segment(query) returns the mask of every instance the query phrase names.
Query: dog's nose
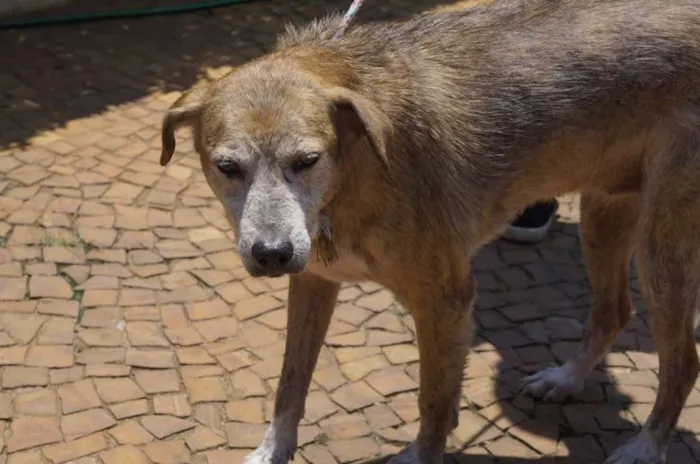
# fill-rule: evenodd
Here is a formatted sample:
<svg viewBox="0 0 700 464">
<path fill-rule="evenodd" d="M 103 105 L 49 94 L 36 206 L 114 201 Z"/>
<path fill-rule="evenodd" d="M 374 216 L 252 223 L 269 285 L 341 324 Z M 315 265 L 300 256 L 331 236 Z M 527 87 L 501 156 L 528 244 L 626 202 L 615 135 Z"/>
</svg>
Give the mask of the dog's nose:
<svg viewBox="0 0 700 464">
<path fill-rule="evenodd" d="M 294 249 L 291 241 L 278 241 L 274 242 L 256 241 L 252 247 L 252 256 L 261 268 L 269 271 L 278 270 L 289 264 L 293 256 Z"/>
</svg>

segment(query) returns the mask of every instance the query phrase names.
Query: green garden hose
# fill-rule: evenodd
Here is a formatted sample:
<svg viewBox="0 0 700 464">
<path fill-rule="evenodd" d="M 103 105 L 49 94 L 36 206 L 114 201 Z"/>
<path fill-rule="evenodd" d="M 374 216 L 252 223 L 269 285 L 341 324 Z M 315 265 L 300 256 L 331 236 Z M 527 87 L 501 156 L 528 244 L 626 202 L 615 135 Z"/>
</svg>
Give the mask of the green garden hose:
<svg viewBox="0 0 700 464">
<path fill-rule="evenodd" d="M 134 18 L 182 13 L 216 8 L 254 2 L 259 0 L 216 0 L 197 3 L 168 6 L 137 9 L 126 9 L 80 14 L 71 14 L 47 17 L 30 18 L 24 19 L 0 21 L 0 30 L 15 28 L 23 28 L 58 25 L 101 20 Z"/>
</svg>

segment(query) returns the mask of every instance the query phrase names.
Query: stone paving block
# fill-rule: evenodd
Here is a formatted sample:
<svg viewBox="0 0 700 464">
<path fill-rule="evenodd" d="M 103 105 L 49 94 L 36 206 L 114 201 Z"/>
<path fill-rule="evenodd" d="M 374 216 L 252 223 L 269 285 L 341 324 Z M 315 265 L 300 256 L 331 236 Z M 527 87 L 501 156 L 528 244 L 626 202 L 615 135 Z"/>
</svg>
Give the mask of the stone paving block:
<svg viewBox="0 0 700 464">
<path fill-rule="evenodd" d="M 311 392 L 307 395 L 305 413 L 305 420 L 313 424 L 326 417 L 331 415 L 337 411 L 337 407 L 326 392 L 320 390 Z"/>
<path fill-rule="evenodd" d="M 2 379 L 2 387 L 6 389 L 22 387 L 30 387 L 34 386 L 39 387 L 47 385 L 49 382 L 49 373 L 48 369 L 39 367 L 9 366 L 4 368 L 4 371 Z"/>
<path fill-rule="evenodd" d="M 123 331 L 116 328 L 96 328 L 94 329 L 79 329 L 78 334 L 78 338 L 86 345 L 90 347 L 121 347 L 124 343 L 124 335 Z"/>
<path fill-rule="evenodd" d="M 62 438 L 58 420 L 52 417 L 21 417 L 14 417 L 11 425 L 10 434 L 7 443 L 7 449 L 10 453 L 60 441 Z"/>
<path fill-rule="evenodd" d="M 49 374 L 50 384 L 60 384 L 77 381 L 83 378 L 83 368 L 80 366 L 73 366 L 68 368 L 64 368 L 50 369 Z"/>
<path fill-rule="evenodd" d="M 195 423 L 172 416 L 158 415 L 151 415 L 141 418 L 141 424 L 152 434 L 157 438 L 162 439 L 169 436 L 195 427 Z"/>
<path fill-rule="evenodd" d="M 148 404 L 147 400 L 143 399 L 141 400 L 137 400 L 127 401 L 111 405 L 109 408 L 113 415 L 118 419 L 123 419 L 148 414 Z"/>
<path fill-rule="evenodd" d="M 10 301 L 6 300 L 4 301 L 0 301 L 0 313 L 16 313 L 31 314 L 37 306 L 37 300 L 17 301 Z"/>
<path fill-rule="evenodd" d="M 267 430 L 267 425 L 261 424 L 248 424 L 236 422 L 231 422 L 226 425 L 226 432 L 228 439 L 228 446 L 235 448 L 254 448 L 259 445 Z"/>
<path fill-rule="evenodd" d="M 36 367 L 51 367 L 56 368 L 72 366 L 74 361 L 73 350 L 73 346 L 57 345 L 38 345 L 30 348 L 25 363 L 27 366 Z"/>
<path fill-rule="evenodd" d="M 338 460 L 338 461 L 343 463 L 356 461 L 362 459 L 367 459 L 372 457 L 376 457 L 379 453 L 379 447 L 375 441 L 371 438 L 365 437 L 364 438 L 360 438 L 344 440 L 337 440 L 330 443 L 329 446 L 330 451 Z"/>
<path fill-rule="evenodd" d="M 367 376 L 366 382 L 375 390 L 383 396 L 389 396 L 394 394 L 417 389 L 419 385 L 398 367 L 391 367 L 373 372 Z"/>
<path fill-rule="evenodd" d="M 114 403 L 128 401 L 138 399 L 145 397 L 144 393 L 133 380 L 126 378 L 113 378 L 108 379 L 95 379 L 94 381 L 98 395 L 107 403 Z"/>
<path fill-rule="evenodd" d="M 336 390 L 330 397 L 348 412 L 352 412 L 381 401 L 382 397 L 365 382 L 361 381 L 343 386 Z"/>
<path fill-rule="evenodd" d="M 69 414 L 85 410 L 99 407 L 101 402 L 94 385 L 90 379 L 79 380 L 79 381 L 66 384 L 59 387 L 57 391 L 61 401 L 62 413 Z"/>
<path fill-rule="evenodd" d="M 73 295 L 73 290 L 67 281 L 61 277 L 57 276 L 45 276 L 35 275 L 30 278 L 29 283 L 29 293 L 32 298 L 49 298 L 70 299 Z"/>
<path fill-rule="evenodd" d="M 38 450 L 24 451 L 13 453 L 8 457 L 6 462 L 10 464 L 44 464 L 44 462 L 41 451 Z"/>
<path fill-rule="evenodd" d="M 347 378 L 351 381 L 357 381 L 366 377 L 371 373 L 388 367 L 389 363 L 383 355 L 379 354 L 372 356 L 359 358 L 345 363 L 340 366 L 340 369 L 345 376 Z"/>
<path fill-rule="evenodd" d="M 538 457 L 537 453 L 530 449 L 524 444 L 508 436 L 505 436 L 484 446 L 492 454 L 500 457 L 501 458 L 523 458 L 534 459 Z"/>
<path fill-rule="evenodd" d="M 318 425 L 323 433 L 331 440 L 347 439 L 351 439 L 370 435 L 372 431 L 365 417 L 361 412 L 349 414 L 340 413 L 322 420 Z"/>
<path fill-rule="evenodd" d="M 14 405 L 15 415 L 20 416 L 53 416 L 57 414 L 58 410 L 58 401 L 55 392 L 49 389 L 41 389 L 39 390 L 24 390 L 16 393 L 14 400 Z"/>
<path fill-rule="evenodd" d="M 34 339 L 47 319 L 45 316 L 8 314 L 4 316 L 2 322 L 5 330 L 6 330 L 10 337 L 20 344 L 27 344 Z"/>
<path fill-rule="evenodd" d="M 205 454 L 208 464 L 227 464 L 233 462 L 243 462 L 243 459 L 249 454 L 251 450 L 229 450 L 222 449 L 206 452 Z"/>
<path fill-rule="evenodd" d="M 149 443 L 143 446 L 144 451 L 150 460 L 156 464 L 188 464 L 190 461 L 190 455 L 182 440 L 174 440 L 172 441 L 162 441 Z"/>
<path fill-rule="evenodd" d="M 180 390 L 180 382 L 178 374 L 174 369 L 160 370 L 134 369 L 134 376 L 137 383 L 146 394 L 177 392 Z"/>
<path fill-rule="evenodd" d="M 28 279 L 25 275 L 21 277 L 0 277 L 0 300 L 21 300 L 24 298 L 27 291 L 27 283 Z"/>
<path fill-rule="evenodd" d="M 197 452 L 217 447 L 224 445 L 227 441 L 226 437 L 222 434 L 220 434 L 211 429 L 203 427 L 197 427 L 186 440 L 186 444 L 191 452 Z"/>
<path fill-rule="evenodd" d="M 126 356 L 125 363 L 130 366 L 137 367 L 157 369 L 165 369 L 175 367 L 173 353 L 168 350 L 148 350 L 131 348 L 126 350 Z"/>
<path fill-rule="evenodd" d="M 311 445 L 304 448 L 301 452 L 308 462 L 313 463 L 321 462 L 325 463 L 334 464 L 338 462 L 332 454 L 326 448 L 321 445 Z"/>
<path fill-rule="evenodd" d="M 59 317 L 53 317 L 44 324 L 42 333 L 40 333 L 37 339 L 37 343 L 43 345 L 72 345 L 74 338 L 75 319 Z"/>
<path fill-rule="evenodd" d="M 249 299 L 244 299 L 237 301 L 234 308 L 234 312 L 238 320 L 241 321 L 257 317 L 276 308 L 280 307 L 282 303 L 268 295 L 263 294 Z"/>
<path fill-rule="evenodd" d="M 115 419 L 104 409 L 96 408 L 67 415 L 61 416 L 61 428 L 66 440 L 69 441 L 109 428 L 116 424 Z"/>
<path fill-rule="evenodd" d="M 116 305 L 118 300 L 118 291 L 112 290 L 95 289 L 91 290 L 86 290 L 83 294 L 81 303 L 83 307 L 87 308 L 94 307 L 99 307 L 103 306 L 112 307 Z M 93 326 L 87 324 L 86 321 L 82 321 L 83 325 L 88 326 Z"/>
<path fill-rule="evenodd" d="M 373 347 L 365 346 L 343 346 L 335 349 L 334 354 L 339 363 L 344 364 L 354 361 L 360 361 L 371 356 L 379 355 L 381 352 L 381 348 L 372 346 Z M 382 362 L 381 367 L 388 365 Z"/>
<path fill-rule="evenodd" d="M 158 395 L 153 398 L 153 409 L 156 414 L 160 414 L 171 415 L 179 417 L 186 417 L 191 414 L 192 410 L 185 394 L 172 394 L 168 395 Z"/>
<path fill-rule="evenodd" d="M 79 352 L 76 358 L 76 362 L 79 364 L 90 365 L 101 365 L 109 363 L 120 363 L 124 362 L 126 350 L 125 348 L 115 347 L 103 348 L 97 347 L 99 348 L 89 348 Z"/>
<path fill-rule="evenodd" d="M 0 346 L 5 347 L 16 345 L 17 342 L 13 339 L 10 336 L 6 331 L 2 330 L 1 332 L 0 330 Z"/>
<path fill-rule="evenodd" d="M 0 419 L 8 419 L 12 418 L 13 412 L 12 399 L 12 395 L 9 391 L 4 393 L 0 392 Z"/>
<path fill-rule="evenodd" d="M 67 462 L 79 462 L 78 459 L 101 451 L 107 448 L 108 444 L 103 435 L 98 433 L 64 443 L 43 447 L 43 454 L 52 462 L 60 463 Z"/>
<path fill-rule="evenodd" d="M 211 319 L 198 321 L 192 324 L 195 328 L 204 339 L 206 342 L 215 342 L 236 335 L 239 329 L 237 321 L 230 317 L 225 317 L 221 318 Z"/>
<path fill-rule="evenodd" d="M 390 409 L 406 423 L 410 423 L 418 419 L 419 415 L 418 408 L 418 399 L 416 393 L 410 392 L 412 393 L 404 393 L 393 396 L 387 403 Z"/>
<path fill-rule="evenodd" d="M 225 415 L 220 405 L 216 403 L 202 403 L 194 406 L 194 412 L 193 417 L 197 422 L 216 430 L 221 430 L 225 421 Z"/>
<path fill-rule="evenodd" d="M 194 404 L 205 402 L 221 402 L 226 401 L 227 395 L 221 378 L 215 377 L 204 377 L 202 378 L 188 378 L 184 379 L 185 387 L 187 391 L 190 401 Z"/>
<path fill-rule="evenodd" d="M 210 364 L 216 364 L 216 360 L 208 354 L 205 348 L 199 346 L 195 347 L 178 349 L 176 353 L 179 362 L 186 365 L 195 364 L 195 365 Z"/>
<path fill-rule="evenodd" d="M 247 398 L 249 399 L 235 400 L 226 404 L 226 416 L 229 421 L 235 422 L 259 424 L 264 423 L 264 400 L 261 398 Z M 306 403 L 313 405 L 319 403 L 311 398 Z M 308 405 L 307 408 L 306 417 L 308 418 L 309 414 Z"/>
<path fill-rule="evenodd" d="M 136 447 L 132 445 L 125 445 L 107 450 L 99 454 L 104 464 L 121 464 L 126 462 L 136 464 L 149 464 L 149 461 L 146 455 Z"/>
<path fill-rule="evenodd" d="M 121 445 L 141 445 L 153 441 L 154 437 L 135 420 L 127 420 L 114 427 L 109 430 L 109 434 Z"/>
</svg>

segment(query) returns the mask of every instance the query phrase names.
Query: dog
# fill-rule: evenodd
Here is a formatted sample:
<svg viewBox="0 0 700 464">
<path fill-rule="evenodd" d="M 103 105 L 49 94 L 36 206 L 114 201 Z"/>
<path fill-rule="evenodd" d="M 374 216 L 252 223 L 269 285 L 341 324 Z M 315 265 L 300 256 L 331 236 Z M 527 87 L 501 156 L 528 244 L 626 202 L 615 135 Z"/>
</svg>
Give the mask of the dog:
<svg viewBox="0 0 700 464">
<path fill-rule="evenodd" d="M 593 297 L 588 329 L 578 352 L 564 364 L 524 378 L 524 388 L 535 396 L 556 400 L 575 394 L 631 317 L 633 309 L 628 288 L 628 268 L 633 254 L 650 315 L 650 326 L 659 352 L 660 386 L 653 410 L 639 433 L 608 456 L 607 464 L 662 463 L 681 411 L 700 370 L 693 331 L 700 289 L 700 160 L 700 0 L 513 0 L 465 10 L 420 15 L 405 21 L 355 25 L 336 38 L 342 19 L 333 15 L 281 33 L 275 50 L 238 68 L 219 80 L 191 88 L 172 105 L 163 119 L 161 165 L 169 163 L 175 149 L 175 131 L 190 126 L 204 174 L 233 227 L 241 259 L 251 276 L 290 276 L 286 350 L 271 424 L 261 445 L 246 458 L 246 464 L 286 464 L 293 455 L 310 380 L 342 282 L 372 280 L 390 289 L 415 319 L 420 360 L 420 429 L 415 441 L 390 460 L 392 464 L 441 463 L 448 434 L 458 425 L 458 404 L 476 291 L 469 258 L 530 203 L 569 192 L 581 192 L 581 234 Z"/>
</svg>

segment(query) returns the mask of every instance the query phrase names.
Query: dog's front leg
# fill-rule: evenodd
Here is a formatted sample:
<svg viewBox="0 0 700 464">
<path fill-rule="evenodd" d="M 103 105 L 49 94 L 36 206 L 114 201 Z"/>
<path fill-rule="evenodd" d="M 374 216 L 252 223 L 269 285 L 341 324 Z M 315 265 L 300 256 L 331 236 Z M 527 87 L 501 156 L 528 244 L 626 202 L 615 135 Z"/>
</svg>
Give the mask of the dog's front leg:
<svg viewBox="0 0 700 464">
<path fill-rule="evenodd" d="M 305 401 L 312 375 L 321 347 L 329 326 L 340 285 L 309 274 L 299 274 L 291 277 L 290 281 L 286 345 L 282 371 L 276 396 L 273 420 L 261 445 L 245 459 L 244 464 L 287 464 L 292 458 L 297 446 L 297 427 L 304 414 Z"/>
<path fill-rule="evenodd" d="M 438 285 L 404 304 L 414 317 L 416 327 L 420 360 L 420 387 L 419 396 L 420 426 L 418 435 L 415 441 L 390 461 L 390 464 L 441 464 L 448 434 L 458 425 L 459 407 L 463 372 L 471 334 L 471 313 L 476 294 L 474 278 L 470 276 L 464 280 L 459 288 L 451 289 Z"/>
</svg>

